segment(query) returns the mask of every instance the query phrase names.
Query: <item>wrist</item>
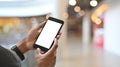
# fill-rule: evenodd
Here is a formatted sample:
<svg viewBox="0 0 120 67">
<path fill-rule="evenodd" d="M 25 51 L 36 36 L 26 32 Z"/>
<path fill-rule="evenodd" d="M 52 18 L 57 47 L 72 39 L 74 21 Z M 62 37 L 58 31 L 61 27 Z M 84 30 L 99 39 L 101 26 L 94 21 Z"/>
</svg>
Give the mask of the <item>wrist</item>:
<svg viewBox="0 0 120 67">
<path fill-rule="evenodd" d="M 25 58 L 23 54 L 21 52 L 16 45 L 12 47 L 11 50 L 12 50 L 18 55 L 21 60 L 24 60 Z"/>
<path fill-rule="evenodd" d="M 26 53 L 29 49 L 27 48 L 26 44 L 26 40 L 24 39 L 21 41 L 16 45 L 22 54 Z"/>
</svg>

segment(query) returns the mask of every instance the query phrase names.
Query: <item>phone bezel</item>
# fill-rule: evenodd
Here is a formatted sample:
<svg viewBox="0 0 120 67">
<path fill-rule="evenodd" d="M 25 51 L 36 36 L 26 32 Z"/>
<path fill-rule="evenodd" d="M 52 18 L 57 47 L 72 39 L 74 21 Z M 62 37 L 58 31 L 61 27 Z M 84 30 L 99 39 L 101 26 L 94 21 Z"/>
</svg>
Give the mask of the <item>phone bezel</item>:
<svg viewBox="0 0 120 67">
<path fill-rule="evenodd" d="M 62 24 L 55 37 L 58 35 L 62 27 L 63 27 L 64 21 L 61 20 L 56 18 L 50 17 L 49 16 L 48 20 L 54 21 L 54 22 Z M 43 51 L 46 52 L 53 46 L 54 40 L 53 41 L 49 49 L 39 45 L 34 43 L 34 47 L 33 45 L 34 48 L 39 48 Z M 45 24 L 46 26 L 47 20 L 41 31 L 37 37 L 35 42 L 36 42 L 41 33 L 44 28 Z"/>
</svg>

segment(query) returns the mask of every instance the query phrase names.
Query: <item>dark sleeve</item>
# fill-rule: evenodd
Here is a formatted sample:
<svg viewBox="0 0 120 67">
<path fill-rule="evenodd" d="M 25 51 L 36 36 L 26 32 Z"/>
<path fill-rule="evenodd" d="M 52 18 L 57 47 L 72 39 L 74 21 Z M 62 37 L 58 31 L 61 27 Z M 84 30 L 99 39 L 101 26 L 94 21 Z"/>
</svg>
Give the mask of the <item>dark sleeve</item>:
<svg viewBox="0 0 120 67">
<path fill-rule="evenodd" d="M 4 48 L 0 46 L 0 67 L 21 67 L 21 63 L 12 52 L 7 49 Z"/>
</svg>

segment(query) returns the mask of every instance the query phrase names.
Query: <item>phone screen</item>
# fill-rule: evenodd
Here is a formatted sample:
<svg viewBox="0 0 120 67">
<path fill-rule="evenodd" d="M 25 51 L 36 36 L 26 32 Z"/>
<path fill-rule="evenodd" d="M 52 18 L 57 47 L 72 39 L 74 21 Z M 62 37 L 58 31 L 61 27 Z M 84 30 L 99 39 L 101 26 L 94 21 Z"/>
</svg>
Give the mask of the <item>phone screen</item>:
<svg viewBox="0 0 120 67">
<path fill-rule="evenodd" d="M 45 25 L 42 31 L 38 37 L 38 38 L 35 43 L 36 44 L 38 45 L 49 49 L 51 46 L 54 40 L 54 39 L 56 36 L 58 32 L 62 25 L 63 24 L 50 20 L 48 20 Z"/>
</svg>

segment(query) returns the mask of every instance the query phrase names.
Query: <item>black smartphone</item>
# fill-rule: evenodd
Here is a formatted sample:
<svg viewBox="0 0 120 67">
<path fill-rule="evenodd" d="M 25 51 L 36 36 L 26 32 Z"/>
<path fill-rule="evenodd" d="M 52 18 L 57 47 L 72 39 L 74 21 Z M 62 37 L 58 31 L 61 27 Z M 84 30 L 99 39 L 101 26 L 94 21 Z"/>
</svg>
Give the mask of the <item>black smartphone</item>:
<svg viewBox="0 0 120 67">
<path fill-rule="evenodd" d="M 43 52 L 47 52 L 52 46 L 54 42 L 55 37 L 58 35 L 62 27 L 63 27 L 64 21 L 62 21 L 62 20 L 51 17 L 49 17 L 41 31 L 37 38 L 35 42 L 34 48 L 38 48 L 39 47 Z"/>
</svg>

